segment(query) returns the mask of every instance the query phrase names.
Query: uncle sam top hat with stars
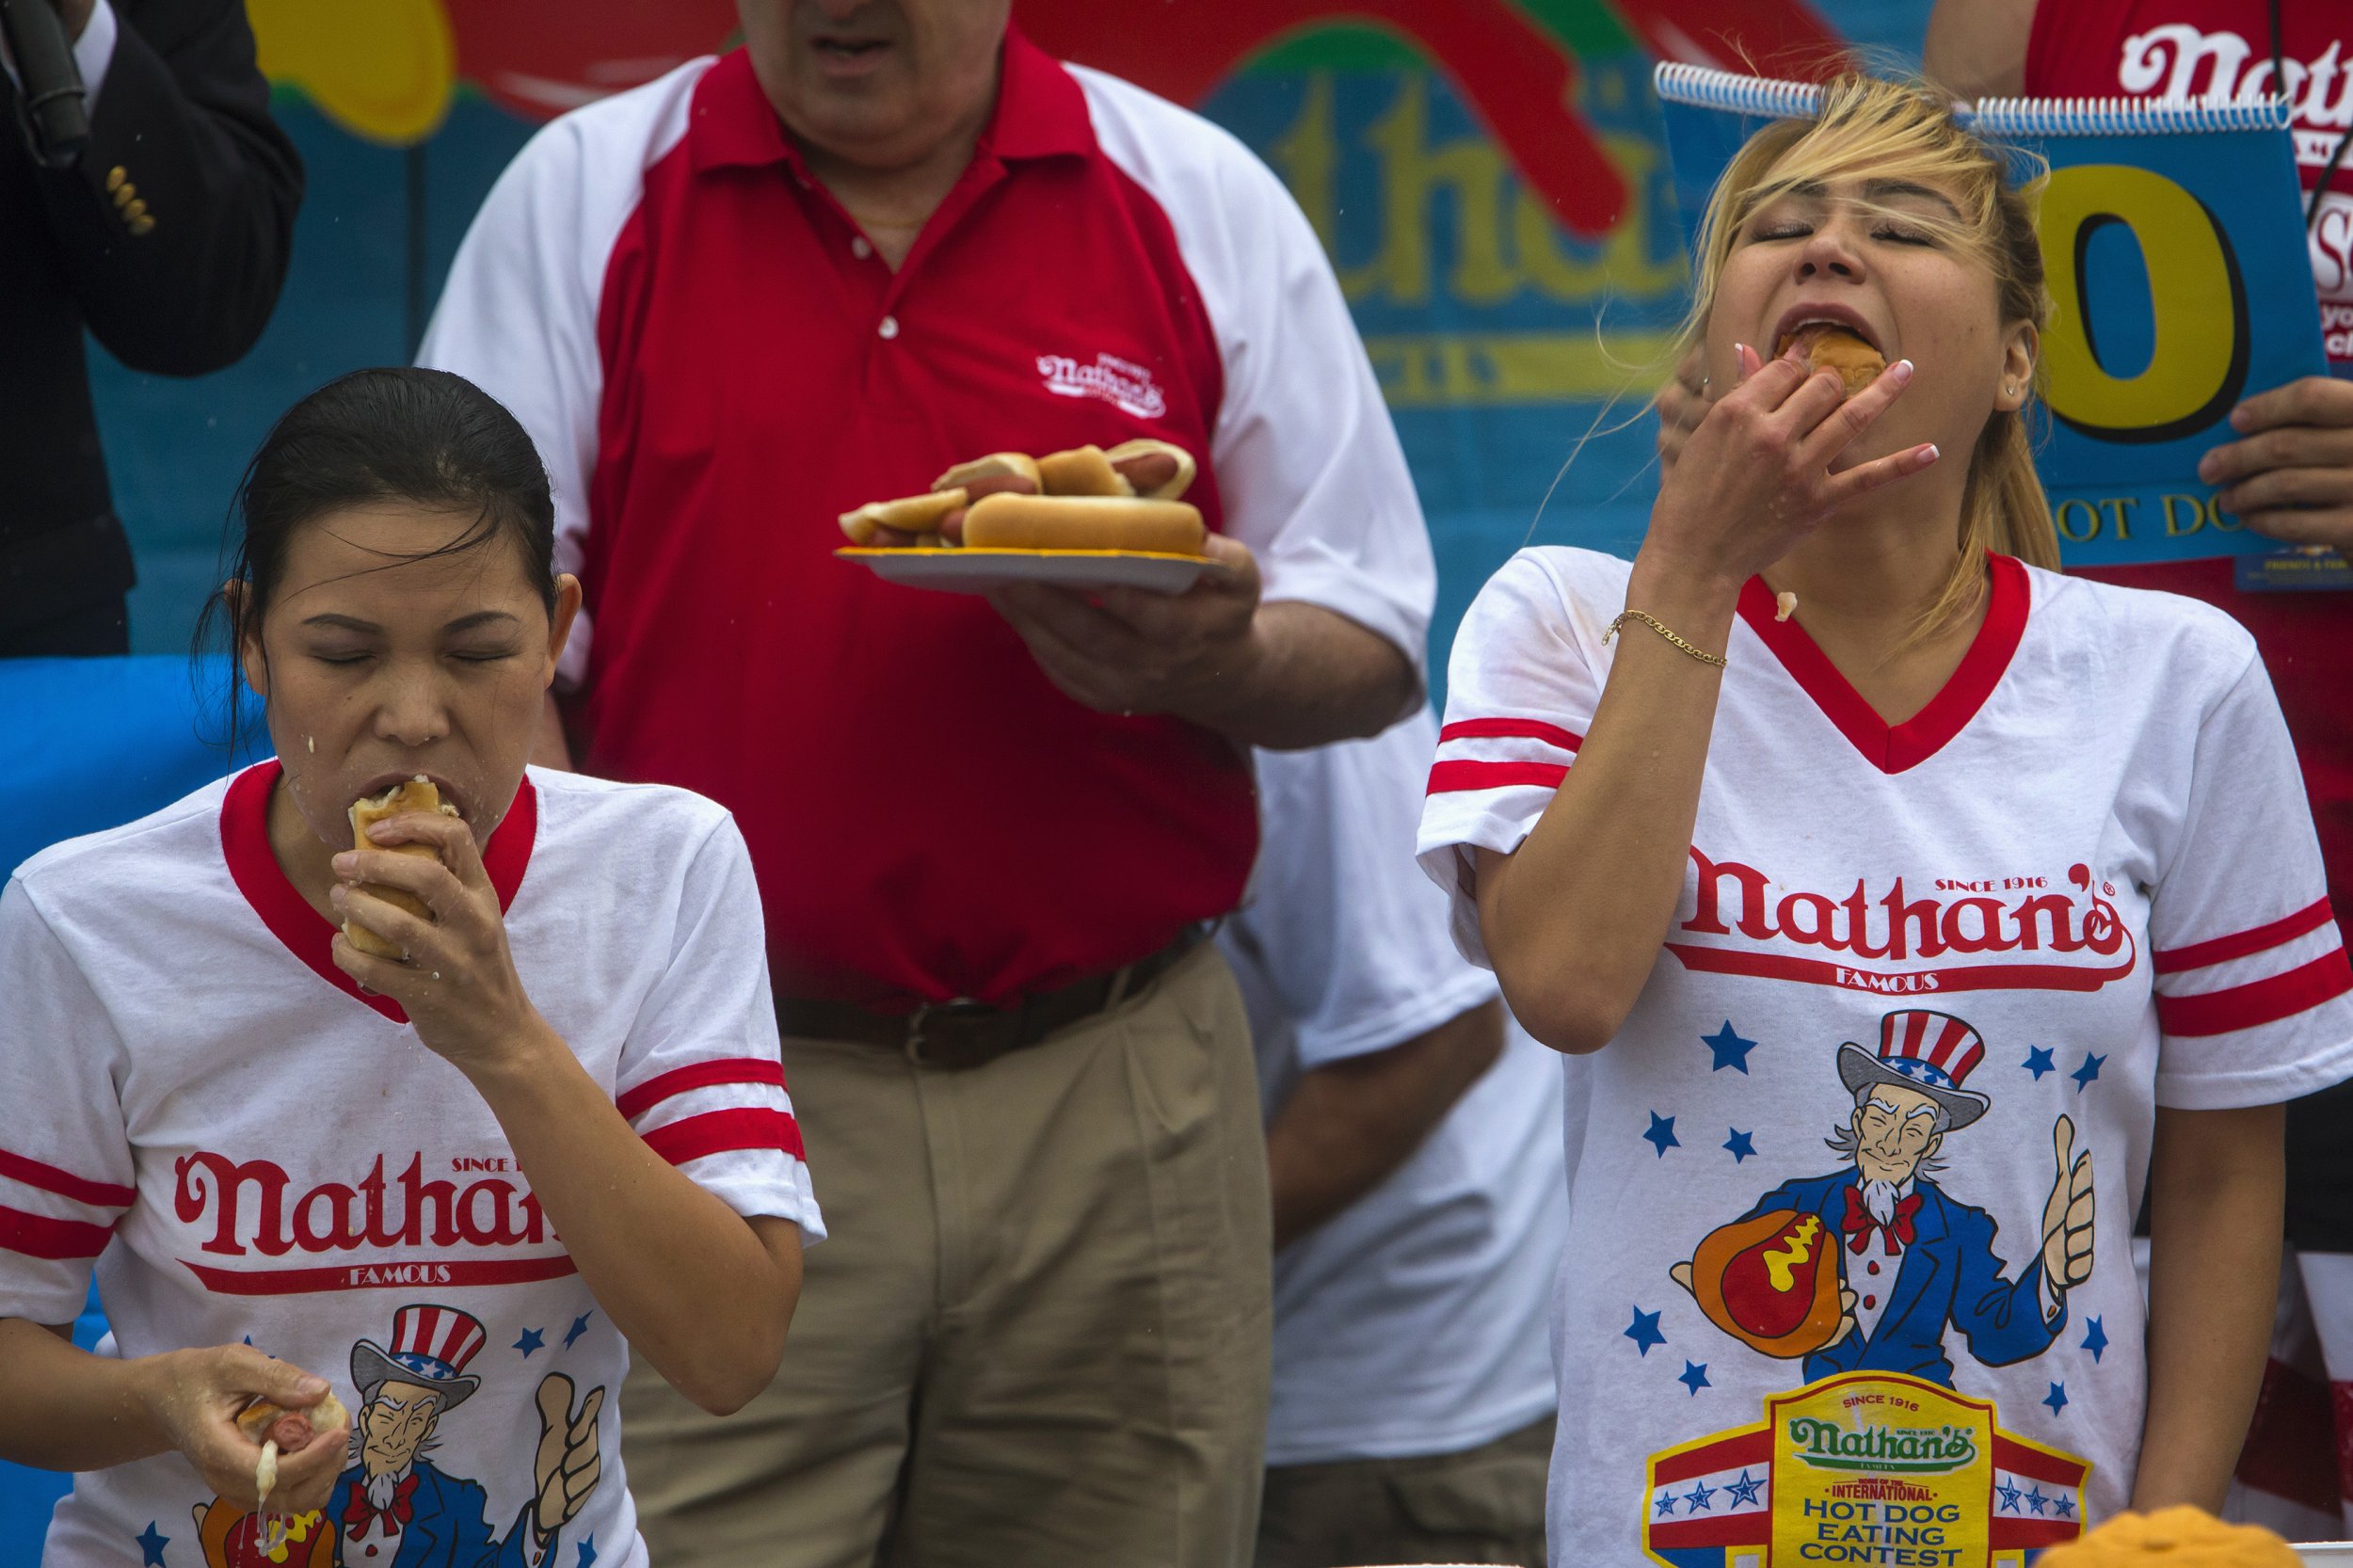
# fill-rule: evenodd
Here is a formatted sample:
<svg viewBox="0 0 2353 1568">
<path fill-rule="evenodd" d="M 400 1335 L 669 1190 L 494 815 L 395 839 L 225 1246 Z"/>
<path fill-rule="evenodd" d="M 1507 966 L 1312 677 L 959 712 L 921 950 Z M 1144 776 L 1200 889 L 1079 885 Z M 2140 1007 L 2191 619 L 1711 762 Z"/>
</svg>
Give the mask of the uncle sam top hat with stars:
<svg viewBox="0 0 2353 1568">
<path fill-rule="evenodd" d="M 1991 1106 L 1988 1096 L 1961 1085 L 1984 1057 L 1983 1039 L 1975 1028 L 1956 1016 L 1933 1011 L 1916 1009 L 1892 1012 L 1882 1017 L 1877 1056 L 1851 1041 L 1841 1045 L 1837 1060 L 1840 1078 L 1850 1093 L 1859 1093 L 1866 1083 L 1900 1084 L 1929 1096 L 1947 1112 L 1951 1128 L 1963 1127 L 1982 1116 Z"/>
<path fill-rule="evenodd" d="M 385 1381 L 399 1381 L 428 1387 L 440 1396 L 440 1410 L 452 1410 L 479 1387 L 480 1380 L 462 1371 L 488 1336 L 480 1321 L 461 1309 L 429 1304 L 412 1304 L 397 1309 L 389 1352 L 363 1338 L 353 1347 L 350 1364 L 353 1382 L 366 1402 Z"/>
</svg>

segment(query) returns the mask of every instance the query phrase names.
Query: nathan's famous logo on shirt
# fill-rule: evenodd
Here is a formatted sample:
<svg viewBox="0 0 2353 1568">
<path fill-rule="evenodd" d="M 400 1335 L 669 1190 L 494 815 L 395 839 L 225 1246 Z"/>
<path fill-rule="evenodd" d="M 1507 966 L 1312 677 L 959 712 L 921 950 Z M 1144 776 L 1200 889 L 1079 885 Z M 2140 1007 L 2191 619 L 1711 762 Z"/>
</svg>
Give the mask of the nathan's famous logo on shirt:
<svg viewBox="0 0 2353 1568">
<path fill-rule="evenodd" d="M 1672 1568 L 1752 1568 L 1807 1563 L 1907 1564 L 1931 1568 L 2022 1568 L 2029 1554 L 2079 1535 L 2088 1463 L 1998 1428 L 1994 1406 L 1900 1374 L 1856 1373 L 1827 1379 L 1765 1400 L 1766 1420 L 1653 1454 L 1648 1464 L 1642 1540 L 1648 1557 Z"/>
<path fill-rule="evenodd" d="M 1671 941 L 1666 948 L 1690 970 L 1753 975 L 1895 995 L 1982 989 L 2094 990 L 2132 973 L 2137 947 L 2111 901 L 2117 889 L 2078 862 L 2060 880 L 2039 874 L 1938 880 L 1910 887 L 1900 874 L 1881 889 L 1860 876 L 1849 890 L 1836 894 L 1786 888 L 1763 871 L 1736 860 L 1714 861 L 1695 847 L 1689 852 L 1697 871 L 1694 907 L 1678 931 L 1703 936 L 1737 936 L 1770 948 Z M 1835 956 L 1813 957 L 1792 948 Z"/>
<path fill-rule="evenodd" d="M 1148 368 L 1108 353 L 1097 353 L 1093 363 L 1084 363 L 1064 355 L 1038 355 L 1035 364 L 1048 391 L 1057 395 L 1093 398 L 1110 403 L 1137 418 L 1159 419 L 1167 412 L 1166 397 Z"/>
<path fill-rule="evenodd" d="M 428 1175 L 422 1151 L 390 1177 L 380 1153 L 356 1184 L 329 1180 L 298 1191 L 285 1168 L 266 1159 L 239 1161 L 216 1152 L 200 1151 L 180 1158 L 175 1164 L 174 1216 L 200 1240 L 197 1251 L 221 1257 L 278 1259 L 293 1255 L 387 1254 L 333 1264 L 293 1267 L 222 1266 L 189 1258 L 180 1259 L 211 1291 L 231 1294 L 264 1295 L 434 1285 L 492 1285 L 548 1279 L 573 1272 L 574 1266 L 507 1157 L 453 1159 L 451 1176 Z M 417 1249 L 437 1255 L 423 1258 L 397 1256 Z M 516 1256 L 506 1249 L 542 1249 L 533 1256 Z"/>
</svg>

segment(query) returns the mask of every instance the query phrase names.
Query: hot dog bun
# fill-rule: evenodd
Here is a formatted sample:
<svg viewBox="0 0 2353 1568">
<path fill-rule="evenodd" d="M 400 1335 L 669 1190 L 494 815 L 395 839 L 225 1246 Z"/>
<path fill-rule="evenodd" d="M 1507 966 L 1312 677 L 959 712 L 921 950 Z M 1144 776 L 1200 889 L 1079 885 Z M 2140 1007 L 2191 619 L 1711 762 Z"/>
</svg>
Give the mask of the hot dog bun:
<svg viewBox="0 0 2353 1568">
<path fill-rule="evenodd" d="M 1882 355 L 1858 334 L 1837 328 L 1818 327 L 1806 329 L 1809 374 L 1828 369 L 1839 375 L 1847 395 L 1851 396 L 1872 382 L 1886 368 Z M 1796 336 L 1787 335 L 1777 347 L 1777 355 L 1785 353 Z"/>
<path fill-rule="evenodd" d="M 940 519 L 968 504 L 966 493 L 960 487 L 891 501 L 870 503 L 839 517 L 841 529 L 855 546 L 870 545 L 878 527 L 888 527 L 913 536 L 936 532 Z"/>
<path fill-rule="evenodd" d="M 1154 500 L 1175 500 L 1180 498 L 1193 483 L 1197 472 L 1195 460 L 1189 451 L 1171 442 L 1141 437 L 1119 444 L 1104 453 L 1108 462 L 1128 480 L 1140 497 Z M 1135 469 L 1143 459 L 1165 459 L 1164 463 L 1152 466 L 1175 465 L 1171 476 L 1147 488 L 1138 483 Z"/>
<path fill-rule="evenodd" d="M 375 844 L 367 836 L 367 829 L 376 823 L 398 815 L 419 812 L 456 815 L 456 809 L 440 800 L 437 787 L 421 776 L 353 803 L 348 811 L 356 847 L 439 858 L 431 845 L 414 842 L 392 845 Z M 406 951 L 348 919 L 343 924 L 344 934 L 356 949 L 378 957 L 406 959 Z M 362 882 L 360 888 L 420 919 L 431 920 L 430 910 L 407 890 Z"/>
<path fill-rule="evenodd" d="M 1024 478 L 1032 486 L 1043 491 L 1038 462 L 1026 454 L 1004 451 L 953 466 L 933 482 L 933 490 L 941 491 L 971 486 L 982 480 L 1005 476 Z"/>
<path fill-rule="evenodd" d="M 240 1432 L 254 1442 L 275 1441 L 283 1454 L 297 1452 L 318 1432 L 343 1424 L 348 1413 L 332 1391 L 308 1411 L 290 1409 L 259 1398 L 233 1418 Z"/>
<path fill-rule="evenodd" d="M 1130 485 L 1112 466 L 1103 450 L 1092 444 L 1037 458 L 1036 466 L 1044 493 L 1049 496 L 1080 497 L 1131 497 L 1135 492 Z"/>
<path fill-rule="evenodd" d="M 1197 556 L 1203 553 L 1207 530 L 1197 508 L 1182 502 L 1079 496 L 1032 496 L 999 494 L 982 498 L 968 510 L 963 525 L 964 546 L 972 549 L 1064 550 L 1113 550 Z"/>
</svg>

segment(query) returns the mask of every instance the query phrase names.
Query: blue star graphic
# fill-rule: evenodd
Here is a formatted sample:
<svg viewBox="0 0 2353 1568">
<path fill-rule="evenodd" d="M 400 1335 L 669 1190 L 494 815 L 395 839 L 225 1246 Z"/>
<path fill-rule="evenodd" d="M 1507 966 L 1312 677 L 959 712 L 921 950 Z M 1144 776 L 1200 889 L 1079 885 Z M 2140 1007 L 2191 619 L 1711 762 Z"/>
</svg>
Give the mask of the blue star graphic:
<svg viewBox="0 0 2353 1568">
<path fill-rule="evenodd" d="M 1656 1146 L 1658 1157 L 1662 1158 L 1669 1148 L 1681 1145 L 1673 1130 L 1674 1117 L 1661 1117 L 1653 1111 L 1650 1114 L 1650 1128 L 1641 1136 Z"/>
<path fill-rule="evenodd" d="M 1657 1517 L 1672 1517 L 1678 1498 L 1670 1491 L 1662 1490 L 1656 1502 Z"/>
<path fill-rule="evenodd" d="M 1729 1508 L 1761 1506 L 1761 1491 L 1764 1483 L 1762 1480 L 1751 1478 L 1744 1466 L 1740 1476 L 1726 1488 L 1730 1496 Z"/>
<path fill-rule="evenodd" d="M 1745 1075 L 1749 1072 L 1746 1063 L 1748 1052 L 1754 1048 L 1756 1042 L 1739 1037 L 1728 1018 L 1716 1035 L 1701 1037 L 1713 1052 L 1712 1071 L 1733 1066 Z"/>
<path fill-rule="evenodd" d="M 2006 1480 L 1994 1489 L 2003 1501 L 2001 1505 L 2004 1510 L 2015 1512 L 2019 1510 L 2023 1495 L 2013 1482 Z"/>
<path fill-rule="evenodd" d="M 2038 1486 L 2028 1492 L 2025 1498 L 2029 1511 L 2036 1515 L 2044 1515 L 2050 1497 L 2041 1492 Z"/>
<path fill-rule="evenodd" d="M 1686 1384 L 1693 1397 L 1703 1388 L 1712 1386 L 1706 1375 L 1706 1364 L 1693 1364 L 1687 1360 L 1685 1371 L 1677 1377 L 1677 1381 Z"/>
<path fill-rule="evenodd" d="M 2045 1048 L 2031 1048 L 2025 1061 L 2021 1064 L 2023 1069 L 2030 1071 L 2037 1082 L 2045 1074 L 2056 1070 L 2053 1050 Z"/>
<path fill-rule="evenodd" d="M 154 1521 L 151 1521 L 144 1533 L 134 1538 L 140 1546 L 143 1554 L 143 1568 L 164 1568 L 163 1549 L 170 1538 L 160 1535 Z"/>
<path fill-rule="evenodd" d="M 527 1358 L 544 1344 L 544 1332 L 536 1329 L 525 1329 L 512 1347 L 521 1352 Z"/>
<path fill-rule="evenodd" d="M 2105 1058 L 2099 1055 L 2087 1053 L 2085 1061 L 2076 1072 L 2069 1075 L 2078 1085 L 2079 1096 L 2092 1081 L 2097 1080 Z"/>
<path fill-rule="evenodd" d="M 2092 1352 L 2096 1365 L 2100 1362 L 2102 1355 L 2109 1341 L 2105 1334 L 2102 1320 L 2098 1316 L 2088 1319 L 2087 1332 L 2080 1347 Z"/>
<path fill-rule="evenodd" d="M 1708 1512 L 1716 1489 L 1706 1487 L 1703 1481 L 1695 1481 L 1693 1490 L 1685 1496 L 1684 1500 L 1693 1512 Z"/>
<path fill-rule="evenodd" d="M 592 1568 L 598 1556 L 592 1533 L 579 1544 L 576 1568 Z"/>
<path fill-rule="evenodd" d="M 593 1311 L 582 1315 L 573 1321 L 563 1341 L 564 1348 L 569 1349 L 578 1338 L 585 1333 L 590 1318 L 595 1315 Z"/>
<path fill-rule="evenodd" d="M 1623 1332 L 1625 1336 L 1635 1341 L 1641 1354 L 1646 1357 L 1649 1348 L 1667 1342 L 1658 1326 L 1663 1309 L 1645 1313 L 1635 1304 L 1631 1325 Z"/>
<path fill-rule="evenodd" d="M 2049 1384 L 2049 1393 L 2041 1402 L 2045 1405 L 2056 1415 L 2059 1414 L 2070 1402 L 2062 1383 L 2055 1382 Z"/>
<path fill-rule="evenodd" d="M 2073 1513 L 2073 1506 L 2072 1500 L 2063 1496 L 2056 1496 L 2052 1504 L 2060 1517 L 2072 1517 Z"/>
<path fill-rule="evenodd" d="M 1736 1165 L 1755 1153 L 1752 1142 L 1753 1134 L 1729 1128 L 1730 1137 L 1721 1146 L 1732 1154 L 1736 1160 Z"/>
</svg>

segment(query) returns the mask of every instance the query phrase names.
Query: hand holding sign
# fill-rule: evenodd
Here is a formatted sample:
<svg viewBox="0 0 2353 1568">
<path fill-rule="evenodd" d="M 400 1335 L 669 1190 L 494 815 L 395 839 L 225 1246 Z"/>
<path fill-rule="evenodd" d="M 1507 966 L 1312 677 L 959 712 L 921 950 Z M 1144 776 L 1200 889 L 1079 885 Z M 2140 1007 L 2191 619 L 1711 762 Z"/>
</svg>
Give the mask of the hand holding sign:
<svg viewBox="0 0 2353 1568">
<path fill-rule="evenodd" d="M 2222 487 L 2218 504 L 2258 533 L 2291 543 L 2345 548 L 2353 545 L 2353 381 L 2308 376 L 2244 401 L 2232 413 L 2230 423 L 2245 438 L 2209 451 L 2199 467 L 2201 480 Z"/>
</svg>

